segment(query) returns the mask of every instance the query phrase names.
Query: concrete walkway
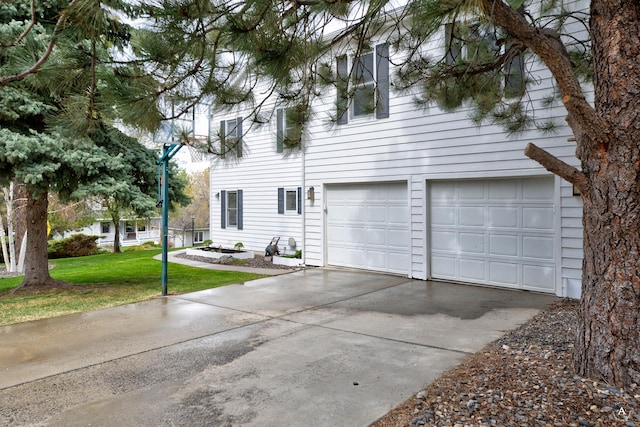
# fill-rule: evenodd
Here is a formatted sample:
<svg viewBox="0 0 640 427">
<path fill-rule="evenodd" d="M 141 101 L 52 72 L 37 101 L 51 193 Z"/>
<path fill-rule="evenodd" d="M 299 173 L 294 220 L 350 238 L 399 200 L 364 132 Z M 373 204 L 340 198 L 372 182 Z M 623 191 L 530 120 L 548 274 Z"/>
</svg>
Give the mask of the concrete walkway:
<svg viewBox="0 0 640 427">
<path fill-rule="evenodd" d="M 530 318 L 556 298 L 539 294 L 415 280 L 395 276 L 342 270 L 312 269 L 185 295 L 167 297 L 136 304 L 8 326 L 0 329 L 0 425 L 113 426 L 366 426 L 468 356 Z"/>
</svg>

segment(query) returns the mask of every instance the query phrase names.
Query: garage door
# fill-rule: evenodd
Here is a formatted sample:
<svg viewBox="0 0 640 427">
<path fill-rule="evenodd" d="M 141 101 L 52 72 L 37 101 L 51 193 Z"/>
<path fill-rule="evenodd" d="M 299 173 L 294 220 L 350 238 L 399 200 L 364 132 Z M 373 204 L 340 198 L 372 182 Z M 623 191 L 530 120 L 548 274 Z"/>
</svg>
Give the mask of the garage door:
<svg viewBox="0 0 640 427">
<path fill-rule="evenodd" d="M 409 213 L 407 195 L 407 183 L 395 183 L 352 185 L 338 185 L 328 186 L 326 195 L 327 217 L 327 260 L 329 265 L 366 269 L 393 273 L 408 274 L 409 260 Z"/>
<path fill-rule="evenodd" d="M 554 181 L 552 177 L 475 181 L 454 181 L 432 182 L 430 186 L 431 251 L 431 276 L 435 278 L 549 292 L 555 292 Z"/>
</svg>

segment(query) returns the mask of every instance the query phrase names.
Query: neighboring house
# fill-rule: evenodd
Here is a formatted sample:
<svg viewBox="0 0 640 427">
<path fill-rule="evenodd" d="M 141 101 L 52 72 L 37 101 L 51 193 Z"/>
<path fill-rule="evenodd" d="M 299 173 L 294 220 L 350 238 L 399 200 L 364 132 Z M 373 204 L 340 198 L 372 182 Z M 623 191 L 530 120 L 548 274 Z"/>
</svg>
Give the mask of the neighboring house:
<svg viewBox="0 0 640 427">
<path fill-rule="evenodd" d="M 535 131 L 511 138 L 500 127 L 487 125 L 478 128 L 468 117 L 469 110 L 447 113 L 434 106 L 416 110 L 411 94 L 399 94 L 390 89 L 389 80 L 393 78 L 393 56 L 397 54 L 381 43 L 359 60 L 371 69 L 354 98 L 335 103 L 343 94 L 328 91 L 313 105 L 315 114 L 300 142 L 301 148 L 283 156 L 282 142 L 296 143 L 297 135 L 288 137 L 286 110 L 279 110 L 270 124 L 243 132 L 243 112 L 212 116 L 213 138 L 218 131 L 229 139 L 240 138 L 244 149 L 235 161 L 213 160 L 211 166 L 211 236 L 214 245 L 232 246 L 241 241 L 247 249 L 262 251 L 274 236 L 280 237 L 280 250 L 301 249 L 306 265 L 348 267 L 395 274 L 423 280 L 442 280 L 544 292 L 562 296 L 578 296 L 580 291 L 582 252 L 582 201 L 569 184 L 526 157 L 522 151 L 530 141 L 572 165 L 579 166 L 570 129 L 565 124 L 551 137 Z M 529 94 L 534 105 L 554 91 L 548 71 L 538 68 L 539 85 Z M 344 73 L 356 58 L 339 56 L 332 62 L 338 73 Z M 566 113 L 561 105 L 543 112 L 563 124 Z M 365 106 L 371 93 L 379 94 L 374 110 Z M 338 117 L 338 123 L 327 127 L 327 117 Z M 334 111 L 340 104 L 349 106 L 343 111 Z M 434 48 L 445 48 L 444 38 Z"/>
<path fill-rule="evenodd" d="M 196 228 L 192 230 L 191 228 L 179 228 L 169 227 L 168 238 L 169 246 L 176 248 L 189 247 L 203 244 L 205 240 L 210 239 L 210 232 L 209 228 Z"/>
<path fill-rule="evenodd" d="M 121 246 L 132 246 L 151 241 L 159 243 L 161 234 L 161 218 L 154 218 L 150 219 L 122 219 L 119 224 L 120 242 Z M 99 218 L 91 225 L 79 230 L 64 233 L 63 237 L 68 237 L 75 234 L 83 234 L 95 236 L 100 236 L 97 242 L 99 246 L 113 246 L 115 235 L 115 226 L 109 219 Z"/>
</svg>

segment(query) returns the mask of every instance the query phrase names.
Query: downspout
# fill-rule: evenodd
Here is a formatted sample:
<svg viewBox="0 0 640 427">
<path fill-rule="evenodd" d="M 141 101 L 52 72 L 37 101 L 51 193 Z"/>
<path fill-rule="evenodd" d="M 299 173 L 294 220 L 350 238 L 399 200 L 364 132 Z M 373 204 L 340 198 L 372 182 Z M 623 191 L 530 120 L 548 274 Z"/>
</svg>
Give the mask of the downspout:
<svg viewBox="0 0 640 427">
<path fill-rule="evenodd" d="M 305 152 L 306 148 L 304 142 L 304 137 L 301 140 L 302 148 L 301 152 L 302 160 L 301 176 L 302 196 L 303 203 L 302 216 L 302 264 L 306 265 L 306 217 L 307 203 L 304 201 L 307 200 L 306 183 L 306 174 L 305 170 L 306 164 Z M 310 206 L 311 202 L 310 200 L 308 206 Z"/>
</svg>

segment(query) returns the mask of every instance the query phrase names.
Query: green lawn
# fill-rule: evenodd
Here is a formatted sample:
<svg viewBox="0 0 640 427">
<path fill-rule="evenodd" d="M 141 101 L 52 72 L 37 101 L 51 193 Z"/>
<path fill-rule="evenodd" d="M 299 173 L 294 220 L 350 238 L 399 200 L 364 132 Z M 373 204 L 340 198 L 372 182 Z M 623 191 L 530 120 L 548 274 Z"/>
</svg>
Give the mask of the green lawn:
<svg viewBox="0 0 640 427">
<path fill-rule="evenodd" d="M 5 278 L 0 279 L 0 326 L 15 323 L 51 317 L 147 300 L 161 295 L 161 262 L 152 258 L 161 250 L 148 250 L 114 254 L 103 254 L 94 256 L 51 260 L 50 263 L 56 266 L 50 271 L 53 278 L 75 284 L 46 290 L 20 289 L 14 293 L 9 292 L 21 283 L 23 277 Z M 265 276 L 258 274 L 200 269 L 177 264 L 168 263 L 168 294 L 178 294 L 202 290 L 257 279 Z"/>
</svg>

